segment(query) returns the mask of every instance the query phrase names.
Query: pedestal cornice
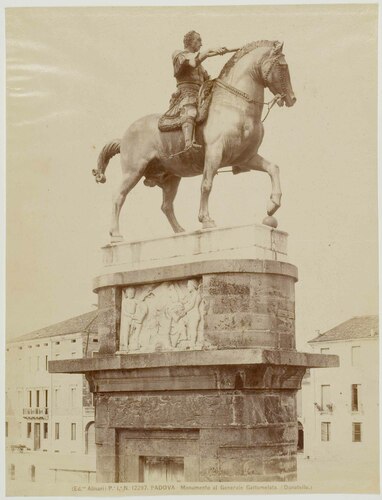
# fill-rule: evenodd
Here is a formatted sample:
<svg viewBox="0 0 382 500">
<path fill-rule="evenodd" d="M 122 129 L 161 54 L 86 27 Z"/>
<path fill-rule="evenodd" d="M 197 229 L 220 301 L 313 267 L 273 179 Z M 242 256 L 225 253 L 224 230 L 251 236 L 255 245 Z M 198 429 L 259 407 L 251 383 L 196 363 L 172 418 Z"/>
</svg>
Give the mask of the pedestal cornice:
<svg viewBox="0 0 382 500">
<path fill-rule="evenodd" d="M 263 364 L 289 366 L 298 366 L 310 368 L 331 367 L 338 366 L 338 356 L 307 353 L 293 351 L 264 349 L 224 349 L 209 351 L 182 351 L 134 354 L 96 355 L 92 358 L 72 359 L 49 362 L 49 373 L 83 373 L 97 371 L 122 370 L 130 370 L 165 367 L 221 366 L 226 365 L 258 365 Z"/>
<path fill-rule="evenodd" d="M 97 293 L 99 289 L 104 287 L 132 285 L 191 278 L 198 276 L 210 274 L 237 273 L 263 273 L 288 276 L 293 278 L 295 282 L 298 280 L 298 268 L 290 263 L 270 260 L 252 259 L 223 259 L 221 260 L 210 260 L 170 265 L 144 269 L 115 272 L 98 276 L 93 280 L 93 291 Z"/>
</svg>

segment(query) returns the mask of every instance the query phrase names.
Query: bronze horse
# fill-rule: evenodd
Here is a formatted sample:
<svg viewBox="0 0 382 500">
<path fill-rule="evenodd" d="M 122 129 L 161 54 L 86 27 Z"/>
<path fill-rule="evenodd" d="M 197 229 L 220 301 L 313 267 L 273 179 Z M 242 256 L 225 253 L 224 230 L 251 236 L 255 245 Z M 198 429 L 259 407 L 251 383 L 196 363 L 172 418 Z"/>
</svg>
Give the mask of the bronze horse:
<svg viewBox="0 0 382 500">
<path fill-rule="evenodd" d="M 160 115 L 156 114 L 146 116 L 136 121 L 129 127 L 121 140 L 112 141 L 104 146 L 99 156 L 97 169 L 93 170 L 97 182 L 106 182 L 105 171 L 109 161 L 115 155 L 120 153 L 123 178 L 114 198 L 110 234 L 113 242 L 124 240 L 119 231 L 119 216 L 126 196 L 142 177 L 146 177 L 144 183 L 149 186 L 159 185 L 163 191 L 162 209 L 175 232 L 184 231 L 176 219 L 173 208 L 173 203 L 181 178 L 202 175 L 201 195 L 199 219 L 204 228 L 214 227 L 215 223 L 210 217 L 208 209 L 208 201 L 214 177 L 220 168 L 231 166 L 234 173 L 247 172 L 253 170 L 267 172 L 271 180 L 271 195 L 267 205 L 268 216 L 272 216 L 281 205 L 281 191 L 278 166 L 261 157 L 258 153 L 264 134 L 263 124 L 261 119 L 264 103 L 264 90 L 267 86 L 273 94 L 279 106 L 293 106 L 296 100 L 292 89 L 288 67 L 282 52 L 283 44 L 272 41 L 258 41 L 247 44 L 236 52 L 225 65 L 215 83 L 207 120 L 196 129 L 196 141 L 205 146 L 200 153 L 193 153 L 186 156 L 175 154 L 183 149 L 183 135 L 181 130 L 160 133 L 158 126 Z M 273 217 L 267 217 L 264 222 L 276 227 L 277 223 Z"/>
</svg>

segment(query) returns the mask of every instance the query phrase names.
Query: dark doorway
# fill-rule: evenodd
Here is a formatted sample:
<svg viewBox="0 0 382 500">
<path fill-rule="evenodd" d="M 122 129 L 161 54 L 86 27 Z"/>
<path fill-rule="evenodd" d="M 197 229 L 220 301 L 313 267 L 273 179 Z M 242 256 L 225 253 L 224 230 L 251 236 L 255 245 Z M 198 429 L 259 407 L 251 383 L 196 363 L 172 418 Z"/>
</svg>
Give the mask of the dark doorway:
<svg viewBox="0 0 382 500">
<path fill-rule="evenodd" d="M 184 481 L 184 459 L 181 457 L 140 457 L 140 472 L 139 470 L 140 481 L 145 483 L 156 482 L 179 482 Z"/>
<path fill-rule="evenodd" d="M 299 452 L 303 452 L 304 448 L 304 432 L 302 424 L 299 421 L 298 424 L 298 434 L 297 451 Z"/>
<path fill-rule="evenodd" d="M 85 454 L 91 454 L 91 455 L 95 454 L 95 423 L 96 422 L 92 421 L 86 425 L 85 430 Z"/>
</svg>

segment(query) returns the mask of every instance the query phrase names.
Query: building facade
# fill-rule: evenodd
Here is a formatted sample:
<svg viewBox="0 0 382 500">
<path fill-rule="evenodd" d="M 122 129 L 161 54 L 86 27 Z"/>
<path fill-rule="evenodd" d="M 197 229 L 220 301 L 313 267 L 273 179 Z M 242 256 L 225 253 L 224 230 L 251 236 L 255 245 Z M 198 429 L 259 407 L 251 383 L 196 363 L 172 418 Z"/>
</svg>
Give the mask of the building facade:
<svg viewBox="0 0 382 500">
<path fill-rule="evenodd" d="M 304 429 L 304 453 L 306 458 L 329 460 L 333 459 L 367 461 L 378 465 L 379 447 L 379 396 L 378 379 L 379 375 L 378 316 L 364 316 L 353 318 L 318 336 L 308 343 L 315 353 L 336 354 L 340 359 L 340 367 L 323 370 L 310 370 L 310 376 L 306 377 L 302 386 L 302 413 L 301 424 Z"/>
<path fill-rule="evenodd" d="M 42 478 L 54 481 L 66 480 L 87 481 L 91 480 L 95 470 L 95 443 L 94 410 L 92 398 L 86 379 L 83 375 L 49 374 L 48 365 L 51 360 L 91 357 L 93 351 L 98 350 L 97 321 L 97 312 L 94 311 L 28 334 L 6 343 L 6 430 L 7 464 L 9 478 L 36 481 Z"/>
</svg>

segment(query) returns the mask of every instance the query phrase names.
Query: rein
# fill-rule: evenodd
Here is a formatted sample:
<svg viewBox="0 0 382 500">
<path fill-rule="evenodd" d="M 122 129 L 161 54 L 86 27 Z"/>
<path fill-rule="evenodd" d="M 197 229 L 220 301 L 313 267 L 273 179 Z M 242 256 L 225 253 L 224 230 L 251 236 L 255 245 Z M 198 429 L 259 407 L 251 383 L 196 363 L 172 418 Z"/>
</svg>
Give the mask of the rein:
<svg viewBox="0 0 382 500">
<path fill-rule="evenodd" d="M 266 105 L 268 109 L 266 115 L 261 121 L 263 123 L 269 114 L 271 110 L 275 104 L 279 99 L 283 97 L 282 95 L 278 94 L 269 102 L 262 102 L 252 99 L 244 92 L 226 83 L 219 79 L 216 79 L 215 82 L 218 86 L 237 96 L 242 98 L 248 103 L 253 104 Z"/>
</svg>

